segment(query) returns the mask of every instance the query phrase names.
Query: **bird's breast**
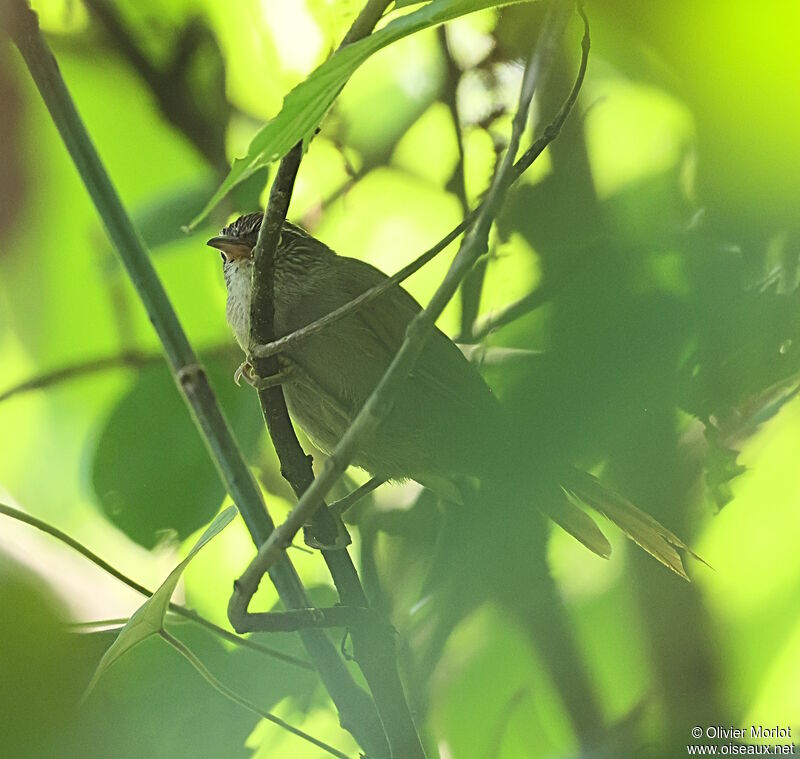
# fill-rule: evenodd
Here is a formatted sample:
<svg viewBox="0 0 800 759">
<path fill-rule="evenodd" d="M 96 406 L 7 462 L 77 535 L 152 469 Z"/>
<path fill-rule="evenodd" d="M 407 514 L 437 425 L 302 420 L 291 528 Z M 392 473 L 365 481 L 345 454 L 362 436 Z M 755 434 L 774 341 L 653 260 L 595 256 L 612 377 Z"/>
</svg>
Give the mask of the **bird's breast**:
<svg viewBox="0 0 800 759">
<path fill-rule="evenodd" d="M 251 286 L 249 273 L 226 268 L 225 275 L 227 288 L 226 317 L 240 347 L 246 352 L 248 351 L 250 324 L 250 290 Z"/>
</svg>

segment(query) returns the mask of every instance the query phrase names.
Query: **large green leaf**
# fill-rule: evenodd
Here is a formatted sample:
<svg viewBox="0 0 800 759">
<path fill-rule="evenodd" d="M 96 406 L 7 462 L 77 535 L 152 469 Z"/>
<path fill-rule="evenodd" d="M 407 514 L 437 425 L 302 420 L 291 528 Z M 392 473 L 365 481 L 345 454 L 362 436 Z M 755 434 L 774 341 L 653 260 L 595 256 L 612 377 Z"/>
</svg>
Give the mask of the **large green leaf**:
<svg viewBox="0 0 800 759">
<path fill-rule="evenodd" d="M 150 636 L 158 634 L 163 627 L 165 617 L 172 595 L 185 568 L 199 550 L 232 521 L 237 512 L 236 506 L 230 506 L 217 516 L 194 545 L 184 560 L 177 565 L 151 597 L 133 614 L 102 658 L 87 689 L 87 694 L 92 690 L 102 675 L 122 656 Z"/>
<path fill-rule="evenodd" d="M 434 0 L 422 8 L 392 21 L 384 28 L 357 42 L 340 49 L 286 96 L 281 111 L 257 133 L 251 142 L 246 156 L 235 160 L 230 172 L 200 214 L 191 221 L 189 229 L 194 229 L 229 191 L 259 168 L 284 156 L 298 140 L 310 138 L 317 126 L 343 86 L 358 67 L 377 51 L 409 35 L 478 10 L 517 3 L 525 0 Z"/>
<path fill-rule="evenodd" d="M 107 518 L 133 540 L 150 549 L 168 534 L 184 540 L 209 521 L 218 510 L 225 495 L 225 490 L 166 367 L 158 366 L 140 371 L 134 384 L 113 409 L 100 433 L 92 456 L 91 483 L 100 507 Z M 234 360 L 210 359 L 206 366 L 212 385 L 246 455 L 253 456 L 263 425 L 256 394 L 235 386 L 232 379 Z"/>
</svg>

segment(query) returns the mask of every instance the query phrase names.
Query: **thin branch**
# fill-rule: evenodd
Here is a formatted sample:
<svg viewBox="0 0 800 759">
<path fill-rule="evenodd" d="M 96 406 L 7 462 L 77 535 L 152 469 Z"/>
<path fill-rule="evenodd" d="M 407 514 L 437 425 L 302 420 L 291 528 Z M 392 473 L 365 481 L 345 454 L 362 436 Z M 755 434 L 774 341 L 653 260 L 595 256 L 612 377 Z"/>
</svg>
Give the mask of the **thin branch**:
<svg viewBox="0 0 800 759">
<path fill-rule="evenodd" d="M 344 47 L 369 35 L 383 15 L 391 0 L 367 0 L 364 6 L 341 41 L 339 48 Z"/>
<path fill-rule="evenodd" d="M 325 751 L 329 754 L 340 759 L 350 759 L 348 755 L 270 713 L 238 694 L 215 677 L 201 660 L 181 641 L 166 631 L 162 629 L 159 634 L 168 644 L 181 654 L 208 683 L 221 694 L 236 704 L 273 723 Z"/>
<path fill-rule="evenodd" d="M 501 759 L 500 751 L 503 745 L 503 740 L 511 722 L 520 705 L 530 694 L 530 686 L 521 686 L 508 698 L 503 707 L 492 731 L 492 738 L 488 746 L 484 755 L 488 759 Z"/>
<path fill-rule="evenodd" d="M 443 99 L 448 108 L 455 133 L 458 152 L 458 159 L 452 176 L 448 184 L 456 196 L 462 208 L 462 216 L 468 217 L 470 209 L 466 191 L 465 168 L 465 155 L 462 129 L 457 100 L 457 92 L 461 77 L 461 71 L 456 63 L 449 46 L 446 25 L 442 25 L 437 30 L 439 45 L 445 63 L 446 75 Z M 461 308 L 459 334 L 459 340 L 469 341 L 471 327 L 477 317 L 486 270 L 485 261 L 481 261 L 467 274 L 461 284 Z"/>
<path fill-rule="evenodd" d="M 518 319 L 544 305 L 552 296 L 556 288 L 554 282 L 547 285 L 542 285 L 521 298 L 475 321 L 471 331 L 471 342 L 478 342 L 495 330 Z"/>
<path fill-rule="evenodd" d="M 361 607 L 338 606 L 322 608 L 317 607 L 283 612 L 264 612 L 250 613 L 243 606 L 243 597 L 239 594 L 232 594 L 229 616 L 237 618 L 241 626 L 240 629 L 249 632 L 292 632 L 310 628 L 331 628 L 344 627 L 352 629 L 372 624 L 377 621 L 374 612 L 367 608 Z M 387 623 L 386 628 L 391 631 Z"/>
<path fill-rule="evenodd" d="M 274 260 L 291 199 L 294 183 L 302 156 L 303 145 L 299 142 L 281 162 L 271 188 L 269 200 L 253 252 L 253 266 L 251 281 L 250 339 L 253 344 L 264 336 L 274 335 Z M 312 460 L 302 449 L 296 435 L 288 412 L 282 387 L 278 385 L 259 391 L 259 399 L 265 421 L 281 465 L 281 473 L 299 497 L 313 479 Z M 315 540 L 323 546 L 337 543 L 338 524 L 330 514 L 322 512 L 315 526 Z M 251 359 L 257 374 L 264 377 L 279 373 L 277 359 L 273 357 Z M 239 624 L 239 620 L 229 614 L 232 624 Z"/>
<path fill-rule="evenodd" d="M 284 523 L 276 529 L 237 583 L 234 593 L 242 593 L 248 602 L 254 593 L 266 568 L 279 559 L 297 532 L 319 507 L 329 490 L 346 469 L 364 438 L 372 434 L 391 409 L 394 398 L 407 374 L 413 367 L 435 325 L 436 320 L 456 291 L 464 275 L 487 248 L 490 226 L 513 179 L 514 161 L 526 124 L 535 86 L 541 81 L 553 59 L 555 48 L 561 38 L 568 19 L 570 4 L 564 0 L 559 0 L 550 9 L 538 40 L 525 68 L 517 112 L 513 120 L 509 147 L 494 176 L 486 198 L 445 277 L 427 306 L 409 324 L 403 344 L 380 381 L 327 460 L 321 473 L 305 492 Z"/>
<path fill-rule="evenodd" d="M 25 512 L 4 504 L 0 503 L 0 514 L 4 515 L 29 525 L 53 537 L 73 549 L 107 573 L 140 594 L 149 597 L 153 596 L 153 592 L 127 576 L 72 537 L 55 527 Z M 281 660 L 301 668 L 314 671 L 314 667 L 308 662 L 252 640 L 237 635 L 213 623 L 193 610 L 171 602 L 168 609 L 173 612 L 204 627 L 223 639 Z"/>
<path fill-rule="evenodd" d="M 455 132 L 458 155 L 457 163 L 450 181 L 456 196 L 462 208 L 463 215 L 467 216 L 470 210 L 466 192 L 465 177 L 465 155 L 461 125 L 457 104 L 457 91 L 461 76 L 461 72 L 452 55 L 450 50 L 447 36 L 446 25 L 442 25 L 437 28 L 437 36 L 440 50 L 445 61 L 446 77 L 443 95 L 444 101 L 448 108 Z"/>
<path fill-rule="evenodd" d="M 126 269 L 162 344 L 167 361 L 224 484 L 240 511 L 256 545 L 262 545 L 274 528 L 259 488 L 240 451 L 202 367 L 190 345 L 142 242 L 122 204 L 79 116 L 54 59 L 39 30 L 37 16 L 23 0 L 10 0 L 1 6 L 0 25 L 10 36 L 22 55 L 56 126 L 95 205 L 107 232 Z M 370 697 L 354 680 L 341 657 L 323 630 L 302 630 L 300 636 L 337 708 L 342 726 L 350 731 L 367 752 L 380 756 L 384 753 L 382 730 Z M 270 570 L 270 576 L 284 605 L 290 608 L 306 608 L 311 605 L 304 588 L 287 556 Z"/>
<path fill-rule="evenodd" d="M 288 334 L 266 344 L 251 346 L 253 356 L 262 357 L 275 355 L 330 326 L 351 313 L 369 303 L 396 285 L 401 283 L 423 267 L 445 249 L 472 225 L 484 204 L 480 204 L 475 210 L 432 247 L 394 274 L 330 313 Z M 582 54 L 578 72 L 570 94 L 558 113 L 539 137 L 514 165 L 509 184 L 515 183 L 558 135 L 575 104 L 585 78 L 591 42 L 588 23 L 583 10 L 579 7 L 579 12 L 584 22 L 584 34 L 581 45 Z"/>
<path fill-rule="evenodd" d="M 85 0 L 85 5 L 91 16 L 98 20 L 123 57 L 127 59 L 130 64 L 154 93 L 158 93 L 161 88 L 162 71 L 153 64 L 128 29 L 117 8 L 111 3 L 104 0 Z"/>
<path fill-rule="evenodd" d="M 316 607 L 287 611 L 276 611 L 242 614 L 242 618 L 247 620 L 247 632 L 296 632 L 302 629 L 315 628 L 336 628 L 357 626 L 369 621 L 372 613 L 369 609 L 358 607 L 334 606 L 332 607 Z M 68 623 L 68 627 L 75 629 L 86 629 L 119 632 L 131 618 L 123 618 L 92 620 Z M 287 655 L 289 661 L 294 664 L 299 662 L 305 665 L 305 669 L 315 671 L 311 664 Z M 238 637 L 228 633 L 236 643 L 247 643 L 248 639 Z M 174 622 L 184 622 L 173 617 Z"/>
<path fill-rule="evenodd" d="M 315 218 L 319 215 L 320 216 L 342 197 L 347 195 L 351 190 L 375 168 L 373 162 L 365 163 L 362 166 L 347 177 L 347 179 L 327 196 L 321 199 L 318 204 L 310 213 L 303 217 L 302 223 L 305 225 L 305 220 L 310 217 Z"/>
<path fill-rule="evenodd" d="M 17 384 L 0 393 L 0 403 L 20 394 L 48 388 L 63 383 L 111 370 L 127 368 L 138 369 L 162 364 L 164 360 L 162 352 L 148 352 L 136 349 L 128 349 L 115 354 L 75 363 L 32 377 Z M 209 358 L 226 357 L 235 358 L 238 354 L 238 349 L 228 341 L 226 343 L 201 351 L 202 355 Z"/>
<path fill-rule="evenodd" d="M 343 497 L 329 505 L 329 508 L 335 513 L 339 515 L 343 514 L 363 498 L 387 482 L 384 477 L 372 477 L 363 484 L 359 486 Z"/>
<path fill-rule="evenodd" d="M 11 387 L 0 393 L 0 403 L 16 395 L 36 390 L 44 389 L 70 380 L 118 368 L 138 368 L 163 363 L 163 353 L 147 353 L 134 349 L 123 351 L 115 355 L 97 358 L 68 365 L 31 378 Z"/>
<path fill-rule="evenodd" d="M 183 29 L 180 37 L 172 47 L 176 50 L 175 58 L 168 67 L 162 68 L 153 64 L 126 25 L 119 10 L 114 3 L 107 0 L 85 0 L 85 4 L 91 15 L 99 21 L 117 50 L 150 89 L 164 117 L 189 140 L 218 173 L 225 175 L 229 169 L 225 151 L 225 126 L 230 112 L 209 112 L 208 106 L 204 111 L 200 106 L 200 102 L 213 103 L 217 108 L 226 102 L 224 98 L 208 97 L 203 101 L 194 99 L 191 93 L 188 64 L 196 51 L 203 31 L 213 40 L 197 19 L 192 21 Z"/>
</svg>

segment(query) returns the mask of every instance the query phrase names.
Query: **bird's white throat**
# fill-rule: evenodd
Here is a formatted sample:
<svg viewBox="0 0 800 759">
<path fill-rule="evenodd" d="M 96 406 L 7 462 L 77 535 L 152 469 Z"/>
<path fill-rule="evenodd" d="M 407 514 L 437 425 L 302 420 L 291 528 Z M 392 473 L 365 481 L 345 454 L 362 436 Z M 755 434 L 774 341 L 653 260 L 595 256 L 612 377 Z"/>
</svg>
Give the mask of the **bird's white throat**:
<svg viewBox="0 0 800 759">
<path fill-rule="evenodd" d="M 241 348 L 247 353 L 249 340 L 250 318 L 251 279 L 252 263 L 250 259 L 245 260 L 229 261 L 224 264 L 224 275 L 228 294 L 226 306 L 226 317 Z"/>
</svg>

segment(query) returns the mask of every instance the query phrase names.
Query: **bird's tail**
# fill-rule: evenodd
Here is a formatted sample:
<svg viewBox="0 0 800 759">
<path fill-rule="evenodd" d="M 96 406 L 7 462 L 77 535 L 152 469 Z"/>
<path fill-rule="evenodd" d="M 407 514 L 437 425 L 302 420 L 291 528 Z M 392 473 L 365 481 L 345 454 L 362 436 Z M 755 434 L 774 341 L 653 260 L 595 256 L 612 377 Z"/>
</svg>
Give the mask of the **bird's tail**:
<svg viewBox="0 0 800 759">
<path fill-rule="evenodd" d="M 652 517 L 637 508 L 625 498 L 602 484 L 597 478 L 583 471 L 573 470 L 568 481 L 562 485 L 561 498 L 548 504 L 545 513 L 563 529 L 596 554 L 607 559 L 611 552 L 611 545 L 592 518 L 575 503 L 576 501 L 603 515 L 618 527 L 631 539 L 660 562 L 683 578 L 689 580 L 681 554 L 688 554 L 701 561 L 706 562 L 689 548 L 682 540 Z"/>
</svg>

